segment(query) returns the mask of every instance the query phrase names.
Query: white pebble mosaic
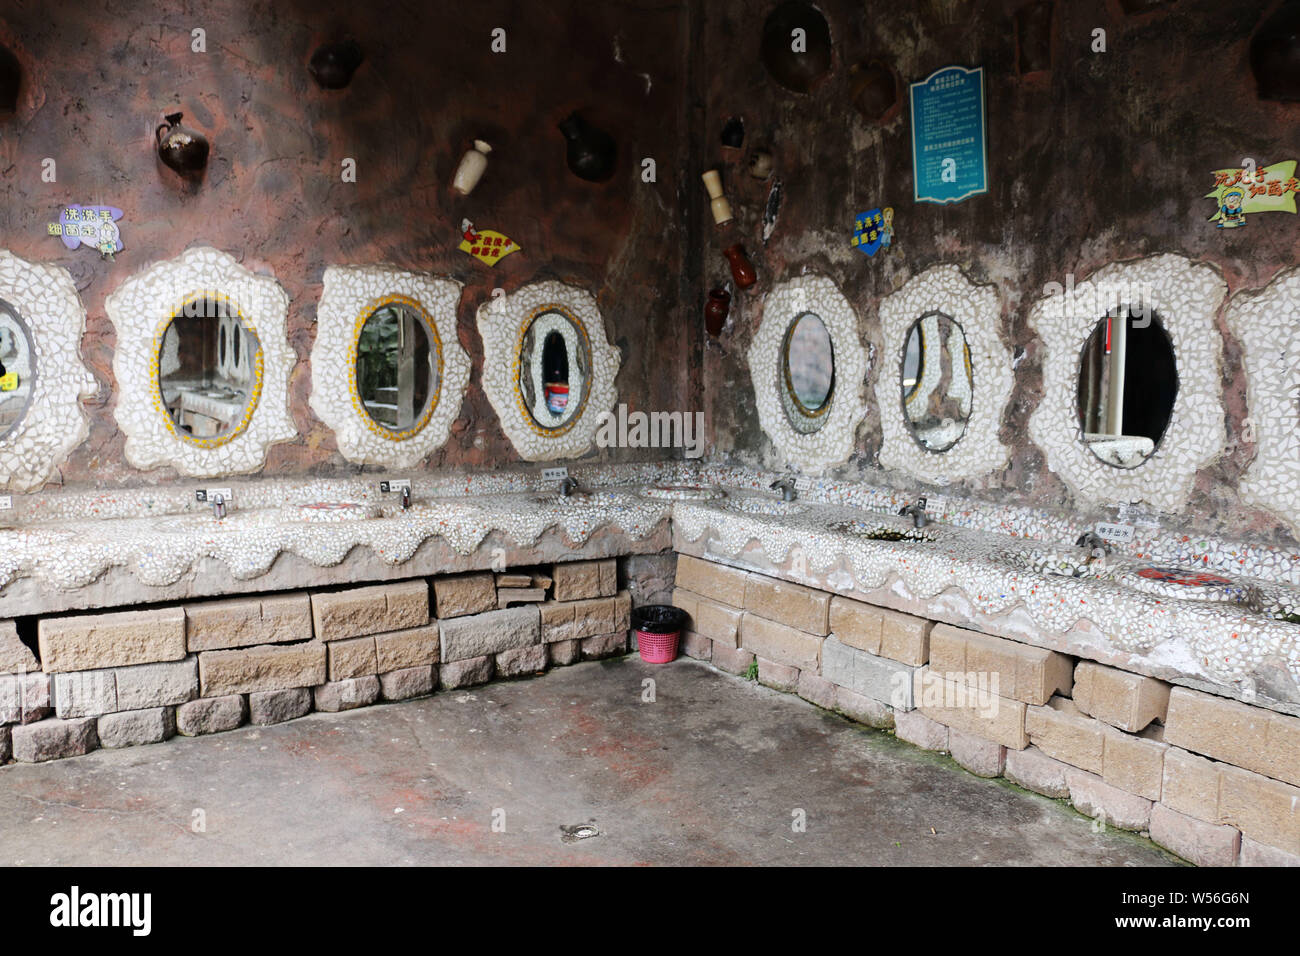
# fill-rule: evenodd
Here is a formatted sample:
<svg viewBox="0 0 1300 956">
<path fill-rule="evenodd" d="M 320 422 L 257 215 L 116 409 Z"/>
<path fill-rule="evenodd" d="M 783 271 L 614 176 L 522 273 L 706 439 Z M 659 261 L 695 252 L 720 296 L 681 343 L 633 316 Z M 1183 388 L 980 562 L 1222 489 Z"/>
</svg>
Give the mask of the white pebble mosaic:
<svg viewBox="0 0 1300 956">
<path fill-rule="evenodd" d="M 11 306 L 29 332 L 34 361 L 31 394 L 22 416 L 0 442 L 0 487 L 10 494 L 36 489 L 49 479 L 68 454 L 88 437 L 88 423 L 81 400 L 95 395 L 96 382 L 81 360 L 81 341 L 85 325 L 85 311 L 68 270 L 54 265 L 31 263 L 0 249 L 0 298 Z"/>
<path fill-rule="evenodd" d="M 1255 455 L 1238 487 L 1244 499 L 1279 516 L 1300 536 L 1300 267 L 1277 275 L 1262 292 L 1235 295 L 1226 314 L 1229 328 L 1241 344 L 1246 373 L 1249 426 L 1243 425 L 1243 440 L 1255 439 Z"/>
<path fill-rule="evenodd" d="M 998 470 L 1005 465 L 1010 451 L 997 438 L 1003 412 L 1012 390 L 1011 354 L 998 335 L 1002 307 L 994 286 L 973 284 L 956 265 L 939 265 L 921 273 L 881 303 L 879 314 L 885 350 L 875 389 L 880 412 L 883 439 L 879 459 L 882 467 L 899 469 L 923 480 L 941 484 Z M 949 449 L 938 453 L 925 448 L 915 439 L 905 413 L 899 371 L 906 342 L 915 320 L 935 312 L 949 316 L 960 325 L 970 352 L 972 375 L 969 419 L 961 436 Z M 939 362 L 926 362 L 927 374 L 939 375 Z M 954 382 L 964 383 L 964 376 L 954 376 Z M 929 394 L 925 384 L 917 391 Z"/>
<path fill-rule="evenodd" d="M 253 273 L 228 254 L 209 247 L 196 247 L 125 280 L 106 300 L 105 309 L 117 332 L 113 366 L 118 388 L 115 417 L 126 438 L 124 455 L 133 467 L 144 470 L 168 466 L 187 476 L 218 476 L 250 473 L 263 466 L 269 446 L 299 437 L 288 407 L 288 381 L 297 359 L 287 340 L 288 295 L 274 278 Z M 173 317 L 180 313 L 186 302 L 201 297 L 228 300 L 260 344 L 262 359 L 261 382 L 245 427 L 228 440 L 217 443 L 198 442 L 178 434 L 158 398 L 159 340 Z"/>
<path fill-rule="evenodd" d="M 462 285 L 456 280 L 413 273 L 385 266 L 334 266 L 325 270 L 322 296 L 317 309 L 317 336 L 312 352 L 312 387 L 310 406 L 335 433 L 341 455 L 352 461 L 404 469 L 415 465 L 444 444 L 459 413 L 470 372 L 469 356 L 458 342 L 456 316 Z M 375 424 L 360 404 L 356 391 L 356 355 L 358 335 L 366 319 L 383 303 L 397 300 L 413 301 L 430 321 L 441 371 L 437 392 L 429 397 L 428 419 L 411 434 L 393 432 Z"/>
<path fill-rule="evenodd" d="M 819 472 L 846 461 L 854 450 L 857 428 L 867 412 L 862 393 L 868 358 L 859 338 L 857 317 L 850 303 L 830 278 L 815 274 L 808 274 L 776 284 L 763 303 L 760 324 L 748 351 L 748 360 L 758 418 L 782 463 L 806 472 Z M 820 318 L 830 336 L 833 352 L 835 387 L 828 400 L 830 409 L 819 414 L 824 422 L 813 431 L 802 431 L 793 426 L 781 397 L 785 394 L 783 349 L 790 323 L 808 312 Z"/>
</svg>

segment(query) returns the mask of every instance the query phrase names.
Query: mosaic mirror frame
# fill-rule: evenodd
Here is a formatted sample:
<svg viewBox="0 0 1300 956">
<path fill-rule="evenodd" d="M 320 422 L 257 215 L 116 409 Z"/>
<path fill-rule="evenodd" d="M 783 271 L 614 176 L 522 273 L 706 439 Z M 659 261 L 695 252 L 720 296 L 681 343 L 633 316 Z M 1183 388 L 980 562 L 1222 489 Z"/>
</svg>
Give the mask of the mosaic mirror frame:
<svg viewBox="0 0 1300 956">
<path fill-rule="evenodd" d="M 29 262 L 0 249 L 0 300 L 11 306 L 27 336 L 34 372 L 24 410 L 0 441 L 0 488 L 7 493 L 21 493 L 40 488 L 56 471 L 70 453 L 89 436 L 89 422 L 81 401 L 96 395 L 97 385 L 80 356 L 86 313 L 69 271 L 59 266 Z"/>
<path fill-rule="evenodd" d="M 886 360 L 882 362 L 875 389 L 881 416 L 882 445 L 879 457 L 881 466 L 906 472 L 916 478 L 938 484 L 979 477 L 1004 468 L 1011 452 L 999 439 L 1001 420 L 1013 388 L 1012 354 L 999 335 L 1002 306 L 995 286 L 975 284 L 954 264 L 930 267 L 881 302 L 879 316 Z M 924 446 L 914 434 L 907 415 L 899 375 L 908 338 L 916 321 L 934 313 L 946 316 L 961 328 L 969 356 L 971 372 L 970 412 L 962 435 L 947 449 L 933 450 Z"/>
<path fill-rule="evenodd" d="M 621 351 L 609 343 L 595 297 L 584 290 L 553 280 L 526 285 L 513 293 L 495 296 L 479 308 L 475 319 L 484 344 L 483 387 L 508 439 L 525 461 L 546 461 L 580 457 L 591 449 L 604 412 L 612 411 L 617 399 L 615 380 L 621 364 Z M 555 428 L 538 423 L 527 406 L 521 385 L 523 370 L 521 356 L 524 341 L 534 321 L 549 312 L 557 312 L 573 323 L 586 346 L 589 360 L 589 380 L 585 383 L 579 410 Z"/>
<path fill-rule="evenodd" d="M 867 371 L 867 356 L 859 338 L 857 316 L 848 300 L 829 277 L 809 273 L 777 284 L 765 298 L 760 323 L 747 355 L 759 419 L 782 464 L 810 472 L 822 471 L 847 461 L 855 449 L 857 428 L 867 413 L 861 386 Z M 820 319 L 830 336 L 834 363 L 834 386 L 825 403 L 816 413 L 825 422 L 812 431 L 802 431 L 791 422 L 785 382 L 785 345 L 793 323 L 809 312 Z"/>
<path fill-rule="evenodd" d="M 444 445 L 461 408 L 470 375 L 470 358 L 457 339 L 457 308 L 463 287 L 460 281 L 383 266 L 331 266 L 325 270 L 323 291 L 317 310 L 317 337 L 311 354 L 312 376 L 311 408 L 336 435 L 340 453 L 350 461 L 399 468 L 411 467 Z M 363 405 L 357 380 L 357 356 L 360 333 L 373 313 L 386 305 L 402 305 L 415 311 L 424 323 L 439 369 L 437 387 L 417 421 L 408 429 L 391 429 L 372 419 Z"/>
<path fill-rule="evenodd" d="M 263 466 L 269 446 L 295 438 L 299 434 L 288 409 L 288 383 L 297 359 L 287 340 L 288 295 L 274 278 L 253 273 L 228 254 L 209 247 L 195 247 L 125 280 L 106 300 L 105 308 L 118 337 L 112 366 L 120 389 L 114 415 L 126 438 L 125 453 L 129 465 L 142 470 L 169 466 L 185 477 L 207 477 L 254 472 Z M 180 433 L 163 405 L 159 379 L 163 335 L 174 317 L 182 313 L 186 303 L 203 298 L 226 302 L 260 345 L 260 362 L 254 367 L 253 397 L 238 428 L 214 438 L 198 438 Z"/>
<path fill-rule="evenodd" d="M 1197 471 L 1220 456 L 1225 440 L 1221 386 L 1222 342 L 1214 321 L 1228 289 L 1218 270 L 1180 255 L 1166 254 L 1105 266 L 1083 281 L 1043 297 L 1030 309 L 1029 324 L 1042 341 L 1043 396 L 1029 419 L 1029 435 L 1043 452 L 1049 469 L 1058 475 L 1084 504 L 1146 503 L 1169 514 L 1186 508 Z M 1120 306 L 1154 309 L 1174 349 L 1178 386 L 1169 422 L 1155 451 L 1141 464 L 1126 468 L 1106 463 L 1084 443 L 1078 408 L 1079 360 L 1089 336 L 1118 299 Z"/>
</svg>

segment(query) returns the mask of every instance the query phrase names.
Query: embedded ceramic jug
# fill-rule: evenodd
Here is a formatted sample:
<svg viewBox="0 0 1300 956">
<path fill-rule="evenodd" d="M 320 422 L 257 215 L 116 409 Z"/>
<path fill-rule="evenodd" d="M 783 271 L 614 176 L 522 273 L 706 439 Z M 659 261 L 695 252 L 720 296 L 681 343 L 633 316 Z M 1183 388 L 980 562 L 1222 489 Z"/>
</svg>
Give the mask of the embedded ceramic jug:
<svg viewBox="0 0 1300 956">
<path fill-rule="evenodd" d="M 719 172 L 714 168 L 702 174 L 702 178 L 711 199 L 710 208 L 716 224 L 720 225 L 733 220 L 732 211 L 728 201 L 724 195 Z"/>
<path fill-rule="evenodd" d="M 464 154 L 456 170 L 453 181 L 453 188 L 462 195 L 469 195 L 478 183 L 488 164 L 488 158 L 487 154 L 491 152 L 491 145 L 481 140 L 474 140 L 474 147 Z"/>
<path fill-rule="evenodd" d="M 184 176 L 193 176 L 201 173 L 207 164 L 209 145 L 205 137 L 181 124 L 183 113 L 166 114 L 166 122 L 158 126 L 155 132 L 159 157 L 165 165 Z"/>
<path fill-rule="evenodd" d="M 771 153 L 760 149 L 752 153 L 748 165 L 748 172 L 754 179 L 765 180 L 772 174 L 774 163 Z"/>
<path fill-rule="evenodd" d="M 744 289 L 753 285 L 757 279 L 755 268 L 746 255 L 742 244 L 737 243 L 724 250 L 723 255 L 728 259 L 734 280 L 738 288 Z"/>
<path fill-rule="evenodd" d="M 882 62 L 873 60 L 866 63 L 855 64 L 850 71 L 850 98 L 855 109 L 866 119 L 872 122 L 880 122 L 893 111 L 898 103 L 898 85 L 894 74 L 890 67 Z"/>
<path fill-rule="evenodd" d="M 332 90 L 345 88 L 350 82 L 353 75 L 364 59 L 360 46 L 353 40 L 349 39 L 319 47 L 312 56 L 309 65 L 309 70 L 318 85 L 323 89 Z"/>
<path fill-rule="evenodd" d="M 0 45 L 0 112 L 12 112 L 16 110 L 21 83 L 21 67 L 15 55 L 6 47 Z"/>
<path fill-rule="evenodd" d="M 710 336 L 716 337 L 721 333 L 725 325 L 729 310 L 731 295 L 726 289 L 716 288 L 709 292 L 704 311 L 706 329 Z"/>
<path fill-rule="evenodd" d="M 606 132 L 588 124 L 577 113 L 573 113 L 558 125 L 567 142 L 566 157 L 569 168 L 578 177 L 587 181 L 600 182 L 609 179 L 614 172 L 616 148 L 613 138 Z"/>
</svg>

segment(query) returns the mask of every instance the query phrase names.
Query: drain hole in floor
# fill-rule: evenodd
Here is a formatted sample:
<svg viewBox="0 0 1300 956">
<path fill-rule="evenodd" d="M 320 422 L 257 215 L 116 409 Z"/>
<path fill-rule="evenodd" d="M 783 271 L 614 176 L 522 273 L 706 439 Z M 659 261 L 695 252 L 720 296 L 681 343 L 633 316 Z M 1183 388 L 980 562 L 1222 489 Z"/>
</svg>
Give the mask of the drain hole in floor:
<svg viewBox="0 0 1300 956">
<path fill-rule="evenodd" d="M 574 843 L 599 836 L 601 832 L 593 823 L 573 825 L 560 825 L 562 843 Z"/>
</svg>

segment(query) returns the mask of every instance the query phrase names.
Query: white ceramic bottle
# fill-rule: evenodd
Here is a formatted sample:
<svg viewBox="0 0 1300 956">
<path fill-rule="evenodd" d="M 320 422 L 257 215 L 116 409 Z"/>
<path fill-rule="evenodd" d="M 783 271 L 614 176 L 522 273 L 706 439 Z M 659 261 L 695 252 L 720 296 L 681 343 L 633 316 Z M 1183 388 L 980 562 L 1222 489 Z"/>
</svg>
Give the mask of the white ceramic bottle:
<svg viewBox="0 0 1300 956">
<path fill-rule="evenodd" d="M 731 221 L 733 217 L 731 208 L 728 201 L 724 195 L 719 172 L 714 168 L 702 174 L 702 178 L 711 199 L 710 207 L 715 223 L 719 225 Z"/>
<path fill-rule="evenodd" d="M 462 195 L 469 195 L 478 183 L 487 166 L 488 160 L 487 154 L 491 152 L 491 146 L 482 140 L 475 140 L 473 149 L 467 151 L 460 161 L 453 180 L 453 188 Z"/>
</svg>

